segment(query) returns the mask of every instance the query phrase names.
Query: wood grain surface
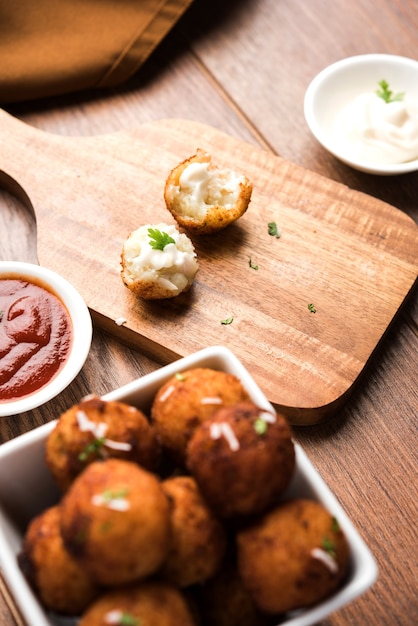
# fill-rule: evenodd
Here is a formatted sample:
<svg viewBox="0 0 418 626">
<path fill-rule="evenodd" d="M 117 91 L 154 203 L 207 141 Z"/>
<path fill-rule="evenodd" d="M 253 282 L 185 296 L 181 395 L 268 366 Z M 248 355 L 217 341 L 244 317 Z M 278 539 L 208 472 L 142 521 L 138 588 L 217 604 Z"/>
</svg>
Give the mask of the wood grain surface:
<svg viewBox="0 0 418 626">
<path fill-rule="evenodd" d="M 384 52 L 418 58 L 418 4 L 411 0 L 316 0 L 312 3 L 302 0 L 195 0 L 190 10 L 133 79 L 121 88 L 103 92 L 91 92 L 6 107 L 14 116 L 39 129 L 64 136 L 89 137 L 141 126 L 162 119 L 184 119 L 203 123 L 335 181 L 394 206 L 418 223 L 418 173 L 385 178 L 363 174 L 347 167 L 326 153 L 309 133 L 303 118 L 303 95 L 312 77 L 326 66 L 343 57 L 370 52 Z M 379 579 L 367 593 L 321 622 L 321 626 L 415 626 L 418 622 L 418 560 L 415 548 L 418 511 L 416 491 L 418 390 L 418 296 L 416 286 L 378 347 L 349 399 L 331 418 L 313 426 L 294 427 L 295 436 L 356 525 L 378 561 Z M 158 359 L 150 359 L 140 350 L 127 347 L 95 325 L 91 351 L 82 372 L 63 393 L 37 410 L 0 420 L 0 444 L 52 419 L 90 391 L 103 394 L 159 367 Z M 15 196 L 0 191 L 0 259 L 37 260 L 36 224 L 33 216 Z M 0 590 L 0 623 L 5 626 L 20 626 L 16 608 Z"/>
<path fill-rule="evenodd" d="M 36 130 L 0 111 L 0 140 L 4 146 L 0 159 L 4 183 L 18 184 L 35 213 L 39 262 L 67 278 L 81 293 L 99 323 L 111 333 L 166 363 L 211 345 L 227 345 L 247 366 L 273 403 L 286 413 L 294 424 L 312 424 L 335 412 L 347 395 L 414 284 L 418 271 L 418 229 L 413 221 L 396 208 L 309 171 L 206 125 L 180 120 L 159 121 L 125 132 L 89 138 L 66 138 Z M 120 254 L 127 235 L 140 225 L 173 222 L 162 197 L 168 171 L 199 148 L 210 152 L 215 162 L 247 175 L 253 183 L 252 201 L 244 217 L 220 234 L 193 238 L 200 266 L 192 291 L 178 298 L 150 303 L 137 298 L 124 287 L 120 277 Z M 268 234 L 268 223 L 276 222 L 281 233 L 280 239 Z M 225 326 L 220 321 L 233 316 L 233 323 Z M 122 317 L 126 322 L 121 326 L 114 322 Z"/>
</svg>

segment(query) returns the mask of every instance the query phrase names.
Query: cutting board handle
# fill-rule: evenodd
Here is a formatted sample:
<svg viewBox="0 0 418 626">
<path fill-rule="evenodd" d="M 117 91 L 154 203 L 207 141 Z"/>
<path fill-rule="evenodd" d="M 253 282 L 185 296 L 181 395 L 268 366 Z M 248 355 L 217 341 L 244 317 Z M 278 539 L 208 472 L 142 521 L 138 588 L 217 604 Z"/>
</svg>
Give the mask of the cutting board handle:
<svg viewBox="0 0 418 626">
<path fill-rule="evenodd" d="M 43 169 L 48 162 L 47 173 L 50 169 L 55 160 L 51 158 L 51 151 L 58 150 L 62 138 L 36 128 L 16 118 L 0 108 L 0 184 L 13 193 L 27 204 L 31 205 L 29 198 L 33 189 L 39 181 L 39 176 L 43 175 Z"/>
<path fill-rule="evenodd" d="M 30 152 L 34 148 L 33 141 L 37 142 L 42 135 L 48 134 L 20 120 L 8 113 L 4 109 L 0 109 L 0 141 L 1 145 L 0 158 L 0 169 L 7 169 L 9 165 L 9 156 L 11 153 L 18 152 L 19 156 L 23 156 L 25 162 L 28 158 L 23 155 L 27 154 L 28 147 Z"/>
<path fill-rule="evenodd" d="M 30 133 L 30 129 L 37 130 L 23 122 L 10 114 L 3 109 L 0 108 L 0 129 L 2 133 L 6 131 L 9 132 L 25 132 L 26 128 Z"/>
</svg>

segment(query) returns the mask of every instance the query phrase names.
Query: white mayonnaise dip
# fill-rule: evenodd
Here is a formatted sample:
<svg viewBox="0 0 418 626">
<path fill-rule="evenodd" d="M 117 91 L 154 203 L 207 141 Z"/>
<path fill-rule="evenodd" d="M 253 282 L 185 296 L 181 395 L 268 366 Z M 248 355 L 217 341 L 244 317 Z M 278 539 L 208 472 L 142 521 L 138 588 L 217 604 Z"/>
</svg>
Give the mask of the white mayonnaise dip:
<svg viewBox="0 0 418 626">
<path fill-rule="evenodd" d="M 204 203 L 208 196 L 208 188 L 212 177 L 208 170 L 209 162 L 192 162 L 184 169 L 179 179 L 180 187 L 183 190 L 187 191 L 192 195 L 193 201 L 200 203 Z"/>
<path fill-rule="evenodd" d="M 384 163 L 402 163 L 418 158 L 418 103 L 408 101 L 407 97 L 400 101 L 386 102 L 375 93 L 364 93 L 357 97 L 344 108 L 337 117 L 333 130 L 335 140 L 340 150 L 351 157 L 365 162 Z"/>
<path fill-rule="evenodd" d="M 240 194 L 241 189 L 240 185 L 244 183 L 246 177 L 237 174 L 231 170 L 216 168 L 210 169 L 208 162 L 191 162 L 183 171 L 179 178 L 179 186 L 178 191 L 182 198 L 183 210 L 183 214 L 201 217 L 206 211 L 209 206 L 216 205 L 229 209 L 234 207 Z"/>
</svg>

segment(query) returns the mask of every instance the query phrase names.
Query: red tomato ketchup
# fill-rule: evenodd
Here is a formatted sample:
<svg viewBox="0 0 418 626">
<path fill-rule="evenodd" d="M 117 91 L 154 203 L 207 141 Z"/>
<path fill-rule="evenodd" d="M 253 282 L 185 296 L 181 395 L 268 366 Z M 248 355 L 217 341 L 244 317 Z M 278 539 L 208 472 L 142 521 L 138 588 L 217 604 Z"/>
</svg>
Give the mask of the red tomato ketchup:
<svg viewBox="0 0 418 626">
<path fill-rule="evenodd" d="M 0 279 L 0 403 L 18 399 L 33 393 L 48 384 L 62 368 L 68 358 L 72 342 L 73 331 L 69 314 L 60 299 L 40 283 L 31 282 L 24 278 L 12 276 Z"/>
</svg>

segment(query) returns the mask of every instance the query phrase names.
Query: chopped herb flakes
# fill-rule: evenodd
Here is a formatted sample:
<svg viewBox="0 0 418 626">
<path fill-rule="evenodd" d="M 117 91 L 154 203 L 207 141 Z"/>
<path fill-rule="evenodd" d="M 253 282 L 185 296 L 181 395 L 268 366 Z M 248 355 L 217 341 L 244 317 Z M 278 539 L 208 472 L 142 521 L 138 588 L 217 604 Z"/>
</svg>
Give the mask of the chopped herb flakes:
<svg viewBox="0 0 418 626">
<path fill-rule="evenodd" d="M 332 517 L 331 528 L 332 532 L 337 533 L 340 531 L 340 526 L 338 521 L 334 516 Z"/>
<path fill-rule="evenodd" d="M 149 241 L 151 248 L 158 250 L 163 250 L 167 245 L 171 243 L 175 243 L 175 240 L 169 235 L 165 232 L 163 232 L 157 229 L 150 228 L 148 229 Z"/>
<path fill-rule="evenodd" d="M 104 534 L 108 533 L 112 528 L 113 527 L 113 523 L 109 520 L 107 520 L 103 522 L 100 527 L 100 531 Z"/>
<path fill-rule="evenodd" d="M 254 264 L 250 257 L 249 262 L 249 267 L 252 269 L 257 270 L 259 269 L 258 265 Z"/>
<path fill-rule="evenodd" d="M 126 497 L 128 493 L 128 491 L 125 487 L 125 489 L 115 490 L 106 490 L 101 494 L 104 501 L 109 502 L 112 500 L 117 499 L 121 499 Z"/>
<path fill-rule="evenodd" d="M 381 89 L 375 90 L 378 97 L 383 98 L 384 102 L 389 103 L 403 100 L 405 93 L 403 92 L 399 92 L 395 95 L 392 90 L 389 89 L 389 85 L 386 80 L 382 80 L 378 82 Z"/>
<path fill-rule="evenodd" d="M 175 377 L 178 381 L 182 381 L 186 380 L 186 376 L 182 373 L 181 372 L 177 372 L 175 375 Z"/>
<path fill-rule="evenodd" d="M 315 306 L 313 305 L 315 304 L 309 303 L 307 306 L 308 310 L 312 313 L 316 313 L 317 310 Z"/>
<path fill-rule="evenodd" d="M 335 549 L 335 544 L 328 538 L 330 537 L 325 536 L 322 542 L 321 547 L 327 554 L 333 558 L 337 557 L 336 556 Z"/>
<path fill-rule="evenodd" d="M 90 455 L 98 453 L 104 444 L 105 442 L 105 437 L 95 439 L 85 447 L 84 451 L 77 456 L 80 461 L 86 461 Z"/>
<path fill-rule="evenodd" d="M 268 223 L 268 234 L 277 238 L 280 238 L 281 236 L 281 232 L 279 228 L 277 226 L 276 222 L 272 222 Z"/>
<path fill-rule="evenodd" d="M 230 316 L 230 317 L 223 320 L 221 320 L 221 324 L 224 325 L 230 325 L 233 321 L 233 316 Z"/>
<path fill-rule="evenodd" d="M 121 616 L 119 623 L 120 626 L 140 626 L 140 622 L 136 617 L 129 613 L 124 612 Z"/>
<path fill-rule="evenodd" d="M 255 420 L 253 425 L 255 430 L 258 435 L 262 435 L 266 433 L 267 431 L 268 426 L 267 422 L 260 418 L 259 418 Z"/>
</svg>

